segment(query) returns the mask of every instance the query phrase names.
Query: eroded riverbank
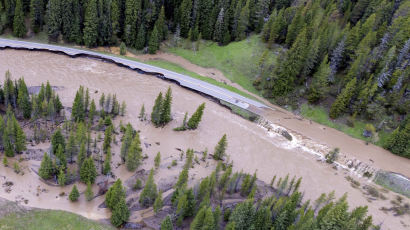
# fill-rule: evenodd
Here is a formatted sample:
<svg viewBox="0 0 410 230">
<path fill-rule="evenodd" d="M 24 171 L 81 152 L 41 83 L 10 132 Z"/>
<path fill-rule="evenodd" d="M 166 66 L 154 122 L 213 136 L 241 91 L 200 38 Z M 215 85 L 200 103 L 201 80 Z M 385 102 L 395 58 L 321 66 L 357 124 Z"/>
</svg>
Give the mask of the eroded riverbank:
<svg viewBox="0 0 410 230">
<path fill-rule="evenodd" d="M 225 132 L 228 136 L 228 147 L 227 151 L 234 163 L 234 171 L 242 170 L 252 173 L 256 170 L 260 179 L 269 182 L 273 175 L 283 176 L 287 174 L 304 177 L 301 188 L 305 193 L 305 199 L 315 199 L 323 192 L 335 191 L 338 197 L 347 191 L 349 195 L 348 200 L 352 206 L 369 205 L 369 211 L 374 217 L 374 223 L 379 224 L 382 220 L 389 229 L 404 229 L 402 222 L 409 225 L 409 216 L 393 217 L 391 213 L 384 213 L 378 209 L 389 206 L 389 200 L 377 200 L 370 203 L 361 191 L 350 186 L 344 177 L 349 173 L 340 170 L 336 171 L 326 164 L 321 163 L 298 147 L 287 147 L 288 141 L 280 135 L 270 135 L 255 123 L 245 120 L 231 113 L 225 108 L 206 98 L 170 83 L 150 76 L 142 75 L 130 70 L 94 60 L 81 58 L 73 59 L 63 56 L 49 53 L 8 50 L 2 50 L 0 54 L 0 74 L 9 69 L 15 79 L 23 75 L 29 86 L 37 86 L 48 80 L 53 85 L 62 87 L 58 92 L 64 106 L 71 106 L 76 91 L 80 85 L 90 88 L 92 98 L 98 98 L 101 92 L 116 93 L 120 101 L 125 100 L 127 104 L 127 113 L 122 122 L 129 122 L 141 132 L 141 140 L 151 145 L 143 146 L 143 153 L 149 156 L 141 168 L 148 169 L 152 168 L 154 155 L 160 150 L 163 157 L 161 169 L 155 176 L 157 182 L 169 180 L 175 177 L 179 172 L 178 168 L 166 169 L 173 159 L 179 158 L 179 152 L 176 148 L 186 149 L 191 148 L 200 151 L 208 148 L 211 152 L 219 139 Z M 337 131 L 303 120 L 296 119 L 290 114 L 279 110 L 267 112 L 266 117 L 270 120 L 313 140 L 339 147 L 344 151 L 356 154 L 364 160 L 372 159 L 377 166 L 386 170 L 396 171 L 409 176 L 409 161 L 386 154 L 381 149 L 378 153 L 375 146 L 364 146 L 356 151 L 355 145 L 365 144 Z M 109 212 L 97 206 L 102 203 L 102 198 L 98 198 L 89 203 L 82 200 L 77 204 L 72 204 L 65 198 L 57 196 L 63 191 L 69 191 L 71 187 L 64 188 L 48 186 L 41 182 L 36 174 L 27 169 L 24 176 L 15 175 L 10 168 L 0 167 L 0 175 L 13 179 L 15 183 L 12 194 L 0 190 L 0 196 L 12 200 L 26 197 L 30 206 L 68 210 L 93 219 L 107 218 Z M 161 91 L 165 91 L 170 85 L 173 91 L 174 101 L 172 109 L 173 121 L 164 128 L 155 128 L 149 123 L 140 121 L 137 117 L 143 103 L 150 113 L 156 95 Z M 198 130 L 178 133 L 171 130 L 182 122 L 185 110 L 191 114 L 201 102 L 206 102 L 206 108 L 202 122 Z M 196 179 L 204 177 L 215 167 L 202 165 L 193 169 L 191 174 Z M 121 166 L 114 171 L 125 181 L 132 175 Z M 31 192 L 39 186 L 49 191 L 38 196 Z M 114 163 L 119 161 L 119 146 L 114 146 Z M 28 165 L 39 165 L 41 161 L 27 161 Z M 391 191 L 387 197 L 395 197 Z M 81 186 L 80 192 L 85 189 Z"/>
</svg>

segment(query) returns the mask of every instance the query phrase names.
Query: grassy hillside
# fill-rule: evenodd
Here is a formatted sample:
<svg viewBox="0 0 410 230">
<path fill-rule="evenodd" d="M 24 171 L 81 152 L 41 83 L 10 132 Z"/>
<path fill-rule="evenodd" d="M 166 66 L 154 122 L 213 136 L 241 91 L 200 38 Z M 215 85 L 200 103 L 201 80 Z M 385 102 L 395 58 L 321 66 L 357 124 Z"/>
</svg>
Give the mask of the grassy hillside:
<svg viewBox="0 0 410 230">
<path fill-rule="evenodd" d="M 5 230 L 50 230 L 59 229 L 82 230 L 86 230 L 90 229 L 99 230 L 113 230 L 114 228 L 107 225 L 104 225 L 87 219 L 81 216 L 71 213 L 63 211 L 45 210 L 37 210 L 33 211 L 12 213 L 0 218 L 0 229 Z"/>
<path fill-rule="evenodd" d="M 114 230 L 114 228 L 108 225 L 101 224 L 70 212 L 53 210 L 43 210 L 39 209 L 31 210 L 27 210 L 26 208 L 16 204 L 15 202 L 11 202 L 4 199 L 0 198 L 0 230 L 52 230 L 58 229 L 81 230 Z"/>
<path fill-rule="evenodd" d="M 205 41 L 201 44 L 198 51 L 195 51 L 178 47 L 168 48 L 166 51 L 173 53 L 182 57 L 199 66 L 216 68 L 222 71 L 227 78 L 240 85 L 245 89 L 256 94 L 261 94 L 252 85 L 252 83 L 258 75 L 258 63 L 263 53 L 266 49 L 259 36 L 257 35 L 253 35 L 247 39 L 237 42 L 233 42 L 226 46 L 218 46 L 216 42 Z M 274 52 L 269 52 L 266 62 L 271 63 L 277 60 Z"/>
</svg>

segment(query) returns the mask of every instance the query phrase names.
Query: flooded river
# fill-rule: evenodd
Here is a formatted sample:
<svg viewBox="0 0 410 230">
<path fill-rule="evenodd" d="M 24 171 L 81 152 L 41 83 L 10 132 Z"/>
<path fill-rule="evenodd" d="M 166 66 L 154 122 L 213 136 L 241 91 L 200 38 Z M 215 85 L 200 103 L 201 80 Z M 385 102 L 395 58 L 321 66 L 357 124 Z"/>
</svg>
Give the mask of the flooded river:
<svg viewBox="0 0 410 230">
<path fill-rule="evenodd" d="M 179 171 L 175 169 L 166 169 L 173 159 L 179 159 L 179 149 L 193 148 L 198 151 L 208 150 L 212 153 L 214 147 L 223 134 L 227 134 L 228 138 L 227 152 L 234 163 L 234 170 L 252 173 L 257 170 L 258 177 L 268 183 L 274 175 L 283 176 L 287 174 L 303 177 L 301 190 L 305 192 L 305 199 L 316 199 L 321 193 L 335 190 L 337 198 L 347 192 L 351 206 L 368 205 L 376 225 L 384 220 L 384 226 L 393 229 L 404 228 L 402 223 L 410 224 L 410 216 L 394 217 L 379 210 L 382 206 L 389 207 L 390 200 L 368 201 L 361 191 L 352 187 L 345 177 L 350 173 L 344 170 L 335 170 L 330 166 L 317 160 L 311 153 L 326 148 L 340 147 L 346 158 L 355 158 L 374 167 L 410 176 L 410 161 L 393 155 L 376 146 L 366 145 L 361 141 L 347 136 L 335 130 L 304 120 L 300 120 L 288 112 L 279 110 L 265 111 L 266 117 L 270 121 L 287 128 L 295 138 L 292 143 L 282 136 L 273 134 L 259 125 L 243 119 L 211 100 L 171 83 L 150 76 L 142 75 L 130 70 L 96 60 L 81 58 L 72 58 L 51 53 L 8 50 L 1 50 L 0 55 L 0 79 L 2 83 L 5 71 L 10 70 L 14 79 L 23 76 L 28 86 L 37 86 L 49 80 L 51 85 L 61 87 L 57 92 L 65 106 L 71 106 L 76 91 L 80 85 L 90 88 L 91 97 L 97 100 L 102 93 L 115 93 L 120 101 L 124 100 L 128 106 L 126 116 L 122 118 L 123 123 L 130 122 L 136 129 L 141 131 L 141 141 L 145 144 L 142 151 L 149 156 L 141 167 L 148 170 L 152 167 L 155 155 L 159 150 L 162 156 L 161 169 L 155 176 L 157 182 L 178 175 Z M 99 197 L 90 202 L 85 201 L 84 196 L 75 204 L 70 203 L 66 197 L 59 197 L 60 192 L 68 193 L 71 189 L 71 185 L 64 188 L 49 186 L 41 182 L 31 168 L 39 167 L 40 161 L 23 162 L 26 167 L 24 176 L 17 175 L 9 168 L 0 167 L 0 181 L 2 185 L 7 180 L 14 181 L 13 190 L 10 194 L 0 189 L 0 196 L 12 200 L 27 199 L 30 206 L 71 211 L 93 219 L 107 218 L 110 212 L 98 207 L 103 201 L 103 197 Z M 150 113 L 156 96 L 160 91 L 165 92 L 169 86 L 173 89 L 172 122 L 163 128 L 155 128 L 149 123 L 139 121 L 138 116 L 141 106 L 145 105 L 146 111 Z M 197 131 L 175 132 L 171 129 L 181 125 L 185 112 L 192 114 L 201 102 L 206 102 L 206 107 L 202 121 Z M 203 167 L 196 167 L 189 173 L 197 179 L 207 176 L 215 166 Z M 131 176 L 122 166 L 114 170 L 124 181 Z M 119 145 L 113 148 L 114 162 L 119 162 Z M 85 186 L 80 185 L 80 192 L 85 191 Z M 387 196 L 395 196 L 391 191 Z"/>
</svg>

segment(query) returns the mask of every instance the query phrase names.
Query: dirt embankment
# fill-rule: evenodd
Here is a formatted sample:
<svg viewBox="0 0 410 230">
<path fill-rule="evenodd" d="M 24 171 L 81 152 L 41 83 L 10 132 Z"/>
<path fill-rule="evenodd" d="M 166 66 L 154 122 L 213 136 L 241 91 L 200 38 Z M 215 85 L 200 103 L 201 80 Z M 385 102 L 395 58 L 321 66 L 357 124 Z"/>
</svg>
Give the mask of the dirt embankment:
<svg viewBox="0 0 410 230">
<path fill-rule="evenodd" d="M 384 221 L 384 226 L 391 229 L 403 229 L 403 223 L 410 224 L 410 216 L 394 217 L 391 212 L 383 212 L 381 208 L 390 206 L 389 200 L 394 199 L 395 194 L 390 192 L 386 195 L 387 199 L 370 200 L 362 191 L 351 186 L 350 182 L 344 178 L 352 173 L 344 170 L 335 170 L 328 164 L 319 162 L 308 153 L 307 141 L 314 140 L 321 143 L 339 147 L 345 152 L 355 154 L 363 160 L 370 159 L 379 167 L 409 175 L 409 161 L 393 156 L 374 146 L 368 145 L 339 132 L 302 119 L 297 119 L 292 115 L 280 109 L 267 112 L 266 117 L 273 122 L 289 129 L 294 135 L 299 134 L 306 139 L 300 138 L 298 142 L 290 142 L 281 135 L 274 135 L 256 124 L 241 118 L 218 104 L 199 95 L 168 82 L 107 63 L 85 58 L 72 59 L 65 56 L 48 53 L 10 50 L 0 51 L 0 74 L 9 69 L 15 79 L 23 75 L 28 86 L 37 86 L 49 80 L 52 86 L 65 86 L 58 93 L 64 106 L 71 106 L 77 89 L 81 85 L 90 88 L 91 97 L 97 100 L 102 93 L 115 93 L 120 101 L 124 100 L 127 105 L 127 115 L 121 118 L 124 124 L 129 122 L 140 132 L 143 151 L 148 157 L 140 169 L 150 170 L 154 163 L 154 156 L 161 151 L 162 159 L 160 168 L 155 176 L 157 184 L 175 180 L 183 163 L 180 159 L 180 149 L 193 148 L 198 151 L 208 149 L 211 153 L 223 133 L 228 135 L 228 154 L 234 165 L 233 170 L 251 173 L 257 170 L 258 177 L 268 183 L 274 175 L 283 177 L 288 173 L 292 176 L 303 177 L 301 190 L 305 192 L 305 199 L 315 199 L 323 192 L 328 193 L 334 190 L 338 198 L 347 192 L 351 207 L 367 204 L 376 224 Z M 0 189 L 0 196 L 9 200 L 28 199 L 28 206 L 66 210 L 94 219 L 106 219 L 110 214 L 105 208 L 99 208 L 104 198 L 99 197 L 87 203 L 83 195 L 77 203 L 70 203 L 66 196 L 59 196 L 61 192 L 69 193 L 71 186 L 53 187 L 42 183 L 31 169 L 40 165 L 40 161 L 31 160 L 22 162 L 24 176 L 15 174 L 11 168 L 0 167 L 0 181 L 1 185 L 8 180 L 15 182 L 10 193 Z M 165 128 L 155 128 L 148 122 L 141 122 L 137 117 L 141 107 L 144 103 L 147 113 L 151 111 L 155 98 L 160 91 L 164 92 L 170 86 L 173 91 L 172 120 Z M 175 132 L 171 129 L 180 126 L 186 111 L 191 115 L 201 102 L 206 102 L 206 109 L 199 128 L 193 131 Z M 215 168 L 213 160 L 196 166 L 190 172 L 190 182 L 192 183 L 206 176 Z M 114 173 L 124 181 L 133 176 L 122 165 L 114 169 Z M 120 161 L 120 144 L 112 146 L 113 158 L 112 166 L 116 166 Z M 178 167 L 169 167 L 174 159 L 178 162 Z M 86 186 L 80 183 L 79 188 L 80 192 L 84 192 Z M 359 179 L 362 185 L 370 183 L 364 179 Z M 404 198 L 404 202 L 408 203 L 410 199 Z M 38 187 L 42 192 L 37 196 Z M 141 218 L 136 214 L 133 219 Z"/>
</svg>

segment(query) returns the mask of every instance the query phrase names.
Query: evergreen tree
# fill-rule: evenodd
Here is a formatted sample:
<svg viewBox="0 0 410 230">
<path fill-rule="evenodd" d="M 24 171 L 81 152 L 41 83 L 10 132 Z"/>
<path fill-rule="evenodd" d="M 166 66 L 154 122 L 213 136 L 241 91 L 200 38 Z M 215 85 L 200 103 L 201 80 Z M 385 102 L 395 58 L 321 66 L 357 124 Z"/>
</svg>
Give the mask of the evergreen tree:
<svg viewBox="0 0 410 230">
<path fill-rule="evenodd" d="M 313 103 L 318 101 L 324 97 L 327 92 L 328 78 L 331 72 L 330 66 L 329 65 L 327 56 L 326 55 L 319 67 L 319 68 L 315 74 L 314 74 L 312 83 L 309 90 L 309 94 L 308 97 L 309 101 Z"/>
<path fill-rule="evenodd" d="M 155 26 L 157 29 L 158 33 L 158 37 L 159 41 L 166 39 L 167 33 L 167 28 L 165 24 L 165 11 L 164 6 L 161 6 L 161 8 L 160 13 L 156 22 L 155 21 Z"/>
<path fill-rule="evenodd" d="M 345 110 L 348 104 L 352 98 L 355 92 L 356 84 L 356 77 L 349 81 L 349 82 L 338 96 L 332 105 L 330 109 L 329 116 L 332 118 L 336 118 L 342 114 Z"/>
<path fill-rule="evenodd" d="M 141 12 L 141 1 L 139 0 L 126 0 L 125 3 L 125 15 L 124 26 L 124 30 L 123 34 L 125 42 L 127 46 L 133 46 L 135 43 L 135 39 L 137 36 L 137 25 L 139 25 L 139 22 L 138 17 Z"/>
<path fill-rule="evenodd" d="M 180 26 L 181 36 L 185 38 L 189 35 L 188 34 L 190 27 L 191 19 L 192 1 L 190 0 L 182 0 L 182 2 L 180 6 L 179 13 L 180 18 L 179 20 Z"/>
<path fill-rule="evenodd" d="M 104 175 L 108 175 L 111 171 L 111 156 L 112 158 L 111 153 L 111 149 L 108 149 L 105 157 L 103 168 L 103 173 Z"/>
<path fill-rule="evenodd" d="M 160 152 L 158 152 L 154 160 L 154 164 L 156 169 L 159 168 L 161 160 L 161 156 Z"/>
<path fill-rule="evenodd" d="M 93 159 L 90 157 L 86 159 L 81 166 L 80 173 L 80 180 L 85 183 L 91 182 L 89 183 L 93 184 L 94 183 L 97 176 L 97 173 L 96 168 L 95 168 Z"/>
<path fill-rule="evenodd" d="M 163 101 L 162 92 L 160 92 L 155 101 L 154 107 L 153 107 L 151 115 L 151 120 L 157 128 L 161 123 L 161 112 Z"/>
<path fill-rule="evenodd" d="M 51 138 L 51 141 L 52 153 L 55 154 L 56 154 L 57 150 L 57 148 L 61 145 L 64 151 L 65 147 L 65 140 L 64 136 L 63 136 L 60 128 L 58 128 L 54 133 Z"/>
<path fill-rule="evenodd" d="M 95 113 L 96 115 L 96 106 L 93 98 L 90 105 L 90 107 L 88 115 L 89 121 L 92 125 L 93 124 Z"/>
<path fill-rule="evenodd" d="M 73 104 L 72 109 L 72 120 L 76 121 L 77 122 L 84 121 L 84 104 L 82 95 L 80 91 L 81 90 L 77 91 Z M 96 0 L 91 0 L 94 1 Z"/>
<path fill-rule="evenodd" d="M 161 223 L 161 230 L 172 230 L 174 229 L 170 216 L 168 215 Z"/>
<path fill-rule="evenodd" d="M 156 26 L 154 26 L 154 28 L 152 32 L 151 33 L 149 41 L 148 52 L 151 54 L 155 54 L 157 50 L 159 50 L 160 43 L 158 38 L 159 36 L 158 31 Z"/>
<path fill-rule="evenodd" d="M 75 137 L 73 131 L 70 131 L 70 132 L 67 145 L 66 148 L 66 154 L 69 158 L 70 156 L 70 162 L 73 162 L 73 157 L 77 152 L 76 146 L 76 142 Z M 81 157 L 77 158 L 80 159 L 80 158 Z"/>
<path fill-rule="evenodd" d="M 104 138 L 103 147 L 103 151 L 106 153 L 109 148 L 111 148 L 112 136 L 112 126 L 110 125 L 105 129 Z"/>
<path fill-rule="evenodd" d="M 154 202 L 158 195 L 157 191 L 157 187 L 154 181 L 154 177 L 153 179 L 154 174 L 154 170 L 152 169 L 151 168 L 150 173 L 144 188 L 140 195 L 139 202 L 143 207 L 147 207 L 151 206 Z"/>
<path fill-rule="evenodd" d="M 69 200 L 72 202 L 73 202 L 77 201 L 80 195 L 76 185 L 74 185 L 71 192 L 70 192 L 69 196 Z"/>
<path fill-rule="evenodd" d="M 54 173 L 54 167 L 52 161 L 46 153 L 44 153 L 43 157 L 39 170 L 39 175 L 42 179 L 46 180 L 51 179 Z"/>
<path fill-rule="evenodd" d="M 61 0 L 49 0 L 47 6 L 47 24 L 48 34 L 49 40 L 53 41 L 57 41 L 58 38 L 61 32 L 62 18 Z"/>
<path fill-rule="evenodd" d="M 129 122 L 126 126 L 121 147 L 120 154 L 123 163 L 124 162 L 125 162 L 129 147 L 130 147 L 133 139 L 133 129 L 130 123 Z"/>
<path fill-rule="evenodd" d="M 144 104 L 143 104 L 140 111 L 138 118 L 141 120 L 139 121 L 144 121 L 146 119 L 145 108 Z"/>
<path fill-rule="evenodd" d="M 31 106 L 28 91 L 27 87 L 23 78 L 20 78 L 18 82 L 18 95 L 17 100 L 18 108 L 23 112 L 23 116 L 25 119 L 29 119 L 31 116 Z"/>
<path fill-rule="evenodd" d="M 227 137 L 225 133 L 222 138 L 220 140 L 215 148 L 213 158 L 216 160 L 223 160 L 223 158 L 224 158 L 227 145 Z"/>
<path fill-rule="evenodd" d="M 162 191 L 159 191 L 158 195 L 155 200 L 153 206 L 153 208 L 156 215 L 161 209 L 163 205 L 162 195 Z"/>
<path fill-rule="evenodd" d="M 24 20 L 24 16 L 22 0 L 16 0 L 16 4 L 14 17 L 13 24 L 13 32 L 16 37 L 20 37 L 20 38 L 24 37 L 26 33 L 26 29 Z"/>
<path fill-rule="evenodd" d="M 97 5 L 97 1 L 95 0 L 89 0 L 86 5 L 87 5 L 85 12 L 83 36 L 84 44 L 89 47 L 92 47 L 97 45 L 98 33 L 98 22 Z"/>
<path fill-rule="evenodd" d="M 171 122 L 171 113 L 172 95 L 172 91 L 170 87 L 169 87 L 166 94 L 163 102 L 162 105 L 160 116 L 160 123 L 163 125 L 167 124 L 170 120 Z"/>
<path fill-rule="evenodd" d="M 201 120 L 203 113 L 203 111 L 205 107 L 205 103 L 202 103 L 197 109 L 195 112 L 188 121 L 187 125 L 189 129 L 196 129 L 198 126 Z"/>
<path fill-rule="evenodd" d="M 120 199 L 125 199 L 126 194 L 125 193 L 125 189 L 122 185 L 122 183 L 120 179 L 117 179 L 117 180 L 108 190 L 105 197 L 105 203 L 109 209 L 113 210 Z"/>
<path fill-rule="evenodd" d="M 139 135 L 137 132 L 128 150 L 127 156 L 126 159 L 126 166 L 129 172 L 130 171 L 135 171 L 136 168 L 141 164 L 142 154 L 141 142 L 140 141 Z"/>
<path fill-rule="evenodd" d="M 145 26 L 143 25 L 139 28 L 135 44 L 135 48 L 139 50 L 142 50 L 145 46 L 146 41 L 146 37 Z M 156 49 L 154 52 L 155 53 Z M 153 46 L 152 48 L 154 48 Z"/>
<path fill-rule="evenodd" d="M 111 222 L 114 226 L 119 227 L 129 219 L 130 213 L 128 208 L 124 197 L 122 197 L 115 205 L 114 209 L 112 211 Z"/>
<path fill-rule="evenodd" d="M 91 184 L 90 182 L 87 182 L 87 187 L 85 193 L 86 199 L 87 201 L 91 201 L 93 199 L 94 195 Z"/>
<path fill-rule="evenodd" d="M 66 169 L 67 167 L 67 163 L 66 156 L 63 149 L 62 145 L 59 145 L 57 148 L 56 156 L 58 160 L 58 166 L 60 166 L 60 168 Z"/>
<path fill-rule="evenodd" d="M 44 4 L 43 0 L 31 0 L 30 6 L 30 10 L 31 26 L 34 32 L 37 33 L 41 31 L 44 23 Z"/>
<path fill-rule="evenodd" d="M 58 176 L 58 183 L 60 186 L 64 186 L 66 183 L 66 176 L 63 169 L 60 169 Z"/>
</svg>

